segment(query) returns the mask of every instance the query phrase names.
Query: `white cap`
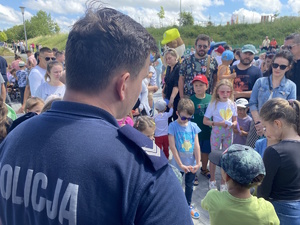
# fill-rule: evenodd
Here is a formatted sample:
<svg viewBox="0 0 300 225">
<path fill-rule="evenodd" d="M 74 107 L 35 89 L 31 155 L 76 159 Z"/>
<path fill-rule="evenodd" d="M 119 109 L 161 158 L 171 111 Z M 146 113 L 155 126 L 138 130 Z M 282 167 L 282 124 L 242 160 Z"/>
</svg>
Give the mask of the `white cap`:
<svg viewBox="0 0 300 225">
<path fill-rule="evenodd" d="M 239 107 L 246 108 L 248 105 L 248 100 L 244 98 L 238 98 L 240 99 L 236 100 L 236 104 L 238 108 Z"/>
<path fill-rule="evenodd" d="M 155 109 L 156 109 L 160 112 L 164 111 L 166 107 L 167 104 L 166 103 L 163 99 L 159 99 L 159 100 L 155 102 Z"/>
</svg>

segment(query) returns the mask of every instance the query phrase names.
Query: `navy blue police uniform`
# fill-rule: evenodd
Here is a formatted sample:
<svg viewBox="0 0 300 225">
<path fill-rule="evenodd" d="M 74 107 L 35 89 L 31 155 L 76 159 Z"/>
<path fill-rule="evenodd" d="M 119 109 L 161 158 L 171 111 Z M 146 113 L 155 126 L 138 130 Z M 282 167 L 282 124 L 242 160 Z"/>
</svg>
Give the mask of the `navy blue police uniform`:
<svg viewBox="0 0 300 225">
<path fill-rule="evenodd" d="M 112 224 L 143 224 L 147 225 L 172 224 L 193 224 L 187 206 L 182 188 L 163 153 L 151 140 L 130 126 L 119 127 L 116 120 L 108 112 L 96 107 L 79 103 L 59 101 L 53 103 L 51 110 L 27 120 L 19 125 L 9 134 L 0 147 L 1 154 L 0 159 L 0 217 L 3 225 L 16 225 L 61 224 L 65 225 Z"/>
</svg>

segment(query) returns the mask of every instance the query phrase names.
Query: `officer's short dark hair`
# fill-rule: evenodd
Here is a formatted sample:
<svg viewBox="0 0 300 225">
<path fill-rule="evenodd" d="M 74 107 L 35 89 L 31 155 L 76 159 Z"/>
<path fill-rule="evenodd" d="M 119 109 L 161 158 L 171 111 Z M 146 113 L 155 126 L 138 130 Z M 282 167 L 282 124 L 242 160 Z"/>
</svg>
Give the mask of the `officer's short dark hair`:
<svg viewBox="0 0 300 225">
<path fill-rule="evenodd" d="M 133 78 L 137 76 L 145 64 L 145 62 L 151 51 L 157 52 L 157 48 L 155 40 L 147 31 L 144 27 L 129 17 L 111 8 L 102 8 L 95 10 L 89 8 L 84 17 L 76 22 L 69 34 L 66 46 L 66 84 L 68 89 L 74 90 L 90 94 L 96 94 L 102 91 L 109 84 L 116 72 L 123 70 L 127 70 Z"/>
</svg>

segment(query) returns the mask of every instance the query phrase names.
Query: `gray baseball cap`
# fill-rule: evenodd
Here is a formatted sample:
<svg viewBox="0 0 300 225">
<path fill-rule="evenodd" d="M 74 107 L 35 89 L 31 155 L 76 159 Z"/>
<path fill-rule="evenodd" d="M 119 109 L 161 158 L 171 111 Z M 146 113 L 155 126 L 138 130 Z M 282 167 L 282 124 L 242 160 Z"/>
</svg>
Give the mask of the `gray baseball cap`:
<svg viewBox="0 0 300 225">
<path fill-rule="evenodd" d="M 245 185 L 252 183 L 253 179 L 259 175 L 265 175 L 266 173 L 263 161 L 260 155 L 252 148 L 248 146 L 236 144 L 233 144 L 226 150 L 224 152 L 220 151 L 214 151 L 210 153 L 209 158 L 212 163 L 219 166 L 234 180 L 240 184 Z"/>
</svg>

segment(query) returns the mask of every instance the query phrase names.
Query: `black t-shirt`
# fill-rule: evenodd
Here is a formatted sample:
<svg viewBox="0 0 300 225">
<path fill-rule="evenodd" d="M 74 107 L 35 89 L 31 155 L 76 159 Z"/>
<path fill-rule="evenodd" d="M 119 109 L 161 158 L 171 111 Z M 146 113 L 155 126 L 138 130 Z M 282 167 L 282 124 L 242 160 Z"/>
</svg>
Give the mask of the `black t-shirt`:
<svg viewBox="0 0 300 225">
<path fill-rule="evenodd" d="M 6 75 L 6 69 L 8 66 L 7 67 L 7 62 L 4 58 L 0 56 L 0 71 L 2 75 Z"/>
<path fill-rule="evenodd" d="M 236 73 L 237 75 L 235 79 L 234 80 L 234 90 L 237 91 L 251 91 L 255 83 L 258 78 L 262 77 L 262 73 L 260 69 L 258 67 L 252 66 L 245 70 L 241 70 L 236 66 L 238 65 L 233 65 L 235 66 L 230 67 L 231 73 L 237 72 Z"/>
<path fill-rule="evenodd" d="M 297 100 L 300 100 L 300 75 L 299 77 L 300 71 L 300 60 L 299 60 L 295 63 L 294 63 L 291 73 L 290 80 L 291 80 L 296 84 L 297 90 Z"/>
<path fill-rule="evenodd" d="M 263 181 L 261 186 L 258 187 L 258 197 L 262 197 L 266 199 L 270 198 L 276 200 L 300 200 L 300 141 L 282 141 L 277 144 L 269 147 L 265 150 L 264 154 L 263 159 L 266 169 L 266 175 Z"/>
<path fill-rule="evenodd" d="M 178 87 L 179 74 L 180 66 L 178 62 L 174 67 L 172 71 L 170 73 L 171 67 L 169 66 L 167 67 L 165 79 L 165 83 L 164 94 L 165 94 L 167 99 L 170 99 L 172 93 L 173 87 Z M 177 94 L 176 99 L 179 99 L 179 94 Z"/>
</svg>

